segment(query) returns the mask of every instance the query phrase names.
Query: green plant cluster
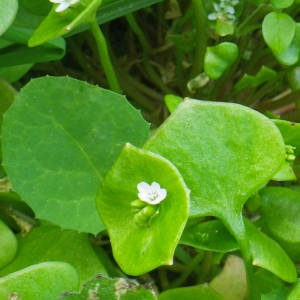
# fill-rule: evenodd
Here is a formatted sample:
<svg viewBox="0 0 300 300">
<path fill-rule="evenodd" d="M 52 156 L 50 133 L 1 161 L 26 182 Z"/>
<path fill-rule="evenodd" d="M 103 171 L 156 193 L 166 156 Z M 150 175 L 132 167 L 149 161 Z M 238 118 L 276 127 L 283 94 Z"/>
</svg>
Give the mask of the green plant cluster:
<svg viewBox="0 0 300 300">
<path fill-rule="evenodd" d="M 113 299 L 173 300 L 178 299 L 225 300 L 260 299 L 267 300 L 282 299 L 295 300 L 300 298 L 299 268 L 300 256 L 300 185 L 299 181 L 300 131 L 300 27 L 299 22 L 300 2 L 296 0 L 218 0 L 212 1 L 152 0 L 1 0 L 0 5 L 0 94 L 1 158 L 0 201 L 0 300 Z"/>
</svg>

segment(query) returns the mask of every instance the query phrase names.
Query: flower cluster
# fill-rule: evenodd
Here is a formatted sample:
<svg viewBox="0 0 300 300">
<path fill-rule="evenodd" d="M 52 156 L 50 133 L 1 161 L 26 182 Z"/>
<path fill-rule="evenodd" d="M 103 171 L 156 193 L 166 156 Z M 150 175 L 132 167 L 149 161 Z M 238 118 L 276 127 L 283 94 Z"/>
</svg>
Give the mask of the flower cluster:
<svg viewBox="0 0 300 300">
<path fill-rule="evenodd" d="M 220 4 L 217 3 L 213 3 L 214 9 L 215 11 L 212 13 L 208 15 L 208 19 L 211 20 L 216 20 L 218 19 L 227 21 L 227 23 L 233 23 L 235 20 L 235 11 L 234 6 L 238 4 L 240 2 L 237 0 L 220 0 Z"/>
<path fill-rule="evenodd" d="M 165 199 L 167 195 L 167 193 L 166 189 L 160 188 L 160 186 L 158 183 L 154 182 L 150 185 L 145 182 L 140 182 L 137 186 L 138 191 L 139 191 L 138 195 L 139 199 L 149 204 L 154 205 L 158 204 L 159 203 Z"/>
<path fill-rule="evenodd" d="M 57 12 L 61 12 L 65 10 L 71 6 L 72 6 L 78 3 L 81 0 L 48 0 L 51 2 L 57 4 L 59 4 L 55 10 Z"/>
</svg>

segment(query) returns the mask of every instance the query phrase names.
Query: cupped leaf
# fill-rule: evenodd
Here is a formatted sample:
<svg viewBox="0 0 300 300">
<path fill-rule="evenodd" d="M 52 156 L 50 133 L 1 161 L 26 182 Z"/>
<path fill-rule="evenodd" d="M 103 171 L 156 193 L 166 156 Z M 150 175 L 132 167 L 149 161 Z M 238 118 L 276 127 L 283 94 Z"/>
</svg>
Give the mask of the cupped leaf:
<svg viewBox="0 0 300 300">
<path fill-rule="evenodd" d="M 244 218 L 248 239 L 249 237 L 251 251 L 253 259 L 253 265 L 261 267 L 268 270 L 273 273 L 280 278 L 287 282 L 291 283 L 297 281 L 297 273 L 295 267 L 293 263 L 288 256 L 284 251 L 277 243 L 262 232 L 257 229 L 251 222 Z"/>
<path fill-rule="evenodd" d="M 140 285 L 137 281 L 129 279 L 119 278 L 109 278 L 101 274 L 92 279 L 85 283 L 80 293 L 72 292 L 66 292 L 59 297 L 59 299 L 76 300 L 96 299 L 115 300 L 153 300 L 157 299 L 155 293 L 150 286 L 144 286 Z"/>
<path fill-rule="evenodd" d="M 14 234 L 11 230 L 5 223 L 0 220 L 0 238 L 1 242 L 0 261 L 0 269 L 2 268 L 13 260 L 17 252 L 18 247 L 17 242 L 17 240 Z"/>
<path fill-rule="evenodd" d="M 105 178 L 97 196 L 97 205 L 101 218 L 106 226 L 111 240 L 114 257 L 119 265 L 125 273 L 132 275 L 138 275 L 149 271 L 161 265 L 172 264 L 174 252 L 186 222 L 188 216 L 189 204 L 189 192 L 178 170 L 167 160 L 157 155 L 145 150 L 139 149 L 127 144 Z M 131 202 L 138 198 L 138 194 L 137 185 L 141 182 L 146 182 L 149 184 L 155 182 L 159 183 L 161 187 L 167 190 L 167 196 L 158 206 L 159 213 L 152 225 L 142 227 L 136 223 L 134 218 L 136 213 L 131 206 Z"/>
<path fill-rule="evenodd" d="M 0 3 L 0 35 L 2 35 L 9 27 L 12 23 L 16 16 L 18 9 L 18 1 L 16 0 L 1 0 Z"/>
<path fill-rule="evenodd" d="M 276 52 L 281 53 L 287 49 L 291 43 L 294 36 L 295 30 L 295 23 L 293 19 L 288 15 L 284 13 L 276 12 L 271 12 L 264 18 L 262 26 L 262 30 L 264 39 L 267 44 L 272 50 Z"/>
<path fill-rule="evenodd" d="M 174 164 L 182 175 L 188 187 L 191 191 L 191 205 L 190 216 L 212 215 L 229 220 L 235 210 L 240 212 L 245 201 L 265 184 L 281 167 L 285 160 L 285 144 L 279 131 L 270 119 L 257 112 L 241 105 L 216 102 L 210 102 L 195 100 L 185 100 L 153 135 L 143 147 L 164 157 Z"/>
<path fill-rule="evenodd" d="M 48 220 L 64 228 L 86 232 L 97 233 L 104 228 L 96 209 L 95 196 L 104 175 L 118 156 L 125 143 L 129 141 L 137 146 L 142 145 L 147 138 L 149 125 L 143 120 L 139 112 L 130 105 L 124 97 L 109 91 L 66 77 L 46 77 L 33 80 L 22 89 L 14 103 L 4 116 L 4 123 L 2 136 L 4 157 L 3 163 L 12 183 L 13 189 L 21 195 L 23 200 L 30 205 L 35 212 L 37 218 Z"/>
<path fill-rule="evenodd" d="M 183 100 L 183 98 L 181 98 L 181 97 L 169 94 L 170 95 L 165 95 L 164 100 L 166 105 L 170 112 L 171 113 L 176 109 Z"/>
<path fill-rule="evenodd" d="M 180 239 L 180 244 L 188 245 L 197 248 L 209 251 L 224 252 L 228 252 L 238 250 L 239 246 L 237 242 L 220 220 L 214 220 L 206 222 L 202 223 L 186 228 L 185 229 Z"/>
<path fill-rule="evenodd" d="M 56 299 L 60 294 L 66 290 L 78 290 L 79 287 L 78 276 L 75 269 L 69 264 L 61 262 L 47 262 L 32 266 L 4 277 L 0 278 L 0 298 L 5 299 L 39 300 L 44 299 Z"/>
<path fill-rule="evenodd" d="M 231 65 L 236 59 L 238 55 L 238 48 L 236 44 L 231 43 L 227 42 L 223 42 L 215 46 L 209 47 L 207 48 L 204 59 L 204 68 L 205 74 L 209 77 L 213 79 L 217 79 L 223 74 L 225 70 L 231 66 Z"/>
<path fill-rule="evenodd" d="M 287 298 L 287 300 L 296 300 L 300 298 L 300 280 L 298 280 L 298 281 L 293 287 Z"/>
<path fill-rule="evenodd" d="M 159 295 L 158 299 L 161 300 L 174 300 L 183 299 L 204 300 L 224 300 L 224 299 L 221 295 L 216 292 L 207 284 L 201 284 L 203 285 L 198 285 L 190 287 L 178 288 L 172 289 L 165 291 Z"/>
<path fill-rule="evenodd" d="M 39 45 L 49 40 L 63 35 L 68 33 L 76 27 L 84 23 L 87 23 L 95 19 L 97 7 L 98 8 L 103 0 L 86 0 L 83 5 L 83 1 L 78 3 L 80 4 L 75 7 L 71 7 L 70 10 L 62 14 L 55 11 L 57 5 L 54 5 L 52 9 L 48 15 L 36 30 L 33 36 L 29 40 L 28 45 L 31 47 Z"/>
<path fill-rule="evenodd" d="M 0 277 L 20 270 L 35 264 L 52 261 L 62 261 L 70 264 L 77 270 L 81 284 L 85 283 L 91 277 L 100 272 L 104 274 L 108 274 L 103 264 L 90 244 L 88 235 L 85 233 L 81 233 L 71 230 L 62 230 L 56 226 L 45 226 L 32 229 L 26 237 L 18 236 L 18 253 L 15 259 L 10 264 L 0 271 Z"/>
</svg>

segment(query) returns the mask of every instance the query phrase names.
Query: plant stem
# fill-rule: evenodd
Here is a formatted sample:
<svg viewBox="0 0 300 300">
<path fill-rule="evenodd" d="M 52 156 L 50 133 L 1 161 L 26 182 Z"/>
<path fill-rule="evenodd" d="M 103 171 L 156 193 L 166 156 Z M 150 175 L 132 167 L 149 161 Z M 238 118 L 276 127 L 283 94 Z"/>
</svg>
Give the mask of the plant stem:
<svg viewBox="0 0 300 300">
<path fill-rule="evenodd" d="M 132 14 L 126 14 L 125 17 L 130 26 L 132 30 L 137 36 L 142 47 L 143 51 L 143 61 L 144 67 L 151 81 L 165 94 L 174 94 L 174 93 L 161 79 L 158 75 L 153 69 L 152 65 L 150 63 L 150 50 L 151 48 L 143 32 L 136 21 Z"/>
<path fill-rule="evenodd" d="M 109 55 L 107 47 L 105 38 L 98 24 L 95 19 L 94 21 L 90 22 L 90 26 L 91 32 L 93 35 L 96 41 L 99 56 L 101 64 L 104 70 L 104 72 L 107 78 L 110 89 L 115 92 L 121 94 L 121 89 L 113 68 Z"/>
<path fill-rule="evenodd" d="M 181 286 L 186 280 L 197 266 L 203 259 L 204 253 L 201 251 L 194 257 L 190 263 L 186 265 L 186 267 L 184 271 L 178 279 L 173 282 L 170 286 L 170 288 L 175 288 Z"/>
<path fill-rule="evenodd" d="M 206 51 L 207 41 L 208 37 L 206 33 L 206 14 L 204 8 L 203 1 L 201 0 L 192 0 L 193 6 L 194 6 L 195 20 L 195 25 L 197 34 L 196 47 L 196 51 L 193 63 L 192 72 L 191 70 L 190 79 L 191 79 L 195 77 L 201 73 L 203 69 L 204 57 Z"/>
</svg>

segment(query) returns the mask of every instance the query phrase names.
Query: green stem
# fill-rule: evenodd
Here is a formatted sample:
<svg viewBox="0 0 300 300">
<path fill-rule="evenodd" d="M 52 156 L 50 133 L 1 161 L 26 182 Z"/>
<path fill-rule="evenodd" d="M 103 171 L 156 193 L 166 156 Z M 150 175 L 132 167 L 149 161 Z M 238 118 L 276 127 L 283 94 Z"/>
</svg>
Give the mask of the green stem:
<svg viewBox="0 0 300 300">
<path fill-rule="evenodd" d="M 126 14 L 125 17 L 130 26 L 132 30 L 137 36 L 142 47 L 143 51 L 143 61 L 144 67 L 151 81 L 165 94 L 174 94 L 174 92 L 168 87 L 166 85 L 161 79 L 155 71 L 150 63 L 150 50 L 151 48 L 143 32 L 136 21 L 132 14 Z"/>
<path fill-rule="evenodd" d="M 202 271 L 198 277 L 198 282 L 199 284 L 204 283 L 208 281 L 208 276 L 211 269 L 212 263 L 212 252 L 210 251 L 206 251 L 205 254 L 202 265 Z"/>
<path fill-rule="evenodd" d="M 115 92 L 121 94 L 121 89 L 113 68 L 109 55 L 107 47 L 105 38 L 98 24 L 95 18 L 95 20 L 90 22 L 90 28 L 93 35 L 96 41 L 97 46 L 98 48 L 98 52 L 101 64 L 104 70 L 104 72 L 107 78 L 110 89 Z"/>
<path fill-rule="evenodd" d="M 201 251 L 195 256 L 189 264 L 187 264 L 185 269 L 181 276 L 171 284 L 170 288 L 175 288 L 181 286 L 191 274 L 198 265 L 203 259 L 204 253 Z"/>
<path fill-rule="evenodd" d="M 193 6 L 194 6 L 195 20 L 195 25 L 197 34 L 196 43 L 196 50 L 195 57 L 194 57 L 192 70 L 190 76 L 190 80 L 198 75 L 203 71 L 204 57 L 206 50 L 208 37 L 206 33 L 206 15 L 204 7 L 203 2 L 202 0 L 192 0 Z"/>
<path fill-rule="evenodd" d="M 253 283 L 254 278 L 254 274 L 252 264 L 252 256 L 249 241 L 247 237 L 244 223 L 242 214 L 238 213 L 232 214 L 223 219 L 224 224 L 236 239 L 240 247 L 240 250 L 242 254 L 244 262 L 247 278 L 247 297 L 246 299 L 250 300 L 255 299 L 255 293 Z"/>
</svg>

